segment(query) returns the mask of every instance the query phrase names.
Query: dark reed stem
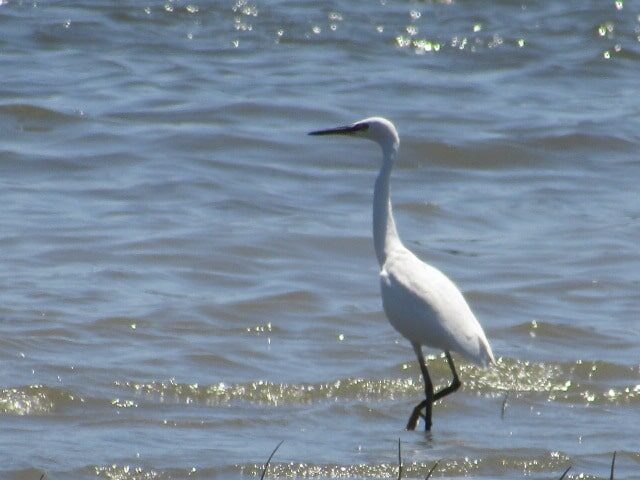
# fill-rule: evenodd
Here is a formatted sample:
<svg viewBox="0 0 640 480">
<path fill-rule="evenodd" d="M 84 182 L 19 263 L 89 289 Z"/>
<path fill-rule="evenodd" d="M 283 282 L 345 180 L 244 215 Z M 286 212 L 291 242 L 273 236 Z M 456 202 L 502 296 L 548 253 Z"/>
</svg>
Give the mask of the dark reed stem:
<svg viewBox="0 0 640 480">
<path fill-rule="evenodd" d="M 264 466 L 260 480 L 263 480 L 266 474 L 269 465 L 272 458 L 284 441 L 283 439 L 275 448 L 272 452 Z"/>
<path fill-rule="evenodd" d="M 505 394 L 502 404 L 501 411 L 501 419 L 504 419 L 506 410 L 509 393 L 508 390 Z"/>
<path fill-rule="evenodd" d="M 617 451 L 614 451 L 612 461 L 610 473 L 610 480 L 614 480 L 614 472 L 616 456 Z"/>
<path fill-rule="evenodd" d="M 401 480 L 403 468 L 401 454 L 401 441 L 399 437 L 398 440 L 398 480 Z"/>
<path fill-rule="evenodd" d="M 572 467 L 573 466 L 569 466 L 564 472 L 560 478 L 559 480 L 563 480 L 564 479 L 566 475 Z"/>
<path fill-rule="evenodd" d="M 436 461 L 430 470 L 425 478 L 425 480 L 428 480 L 431 476 L 434 471 L 438 465 L 439 461 Z"/>
</svg>

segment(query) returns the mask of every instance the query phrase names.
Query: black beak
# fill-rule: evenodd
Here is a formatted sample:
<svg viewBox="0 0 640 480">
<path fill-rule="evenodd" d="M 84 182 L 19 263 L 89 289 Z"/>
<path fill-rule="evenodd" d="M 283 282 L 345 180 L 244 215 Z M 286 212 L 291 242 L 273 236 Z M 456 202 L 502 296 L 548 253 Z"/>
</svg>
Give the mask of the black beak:
<svg viewBox="0 0 640 480">
<path fill-rule="evenodd" d="M 346 135 L 354 133 L 362 130 L 366 130 L 369 126 L 365 123 L 358 123 L 356 124 L 350 125 L 324 130 L 309 132 L 309 135 L 319 136 L 322 135 Z"/>
</svg>

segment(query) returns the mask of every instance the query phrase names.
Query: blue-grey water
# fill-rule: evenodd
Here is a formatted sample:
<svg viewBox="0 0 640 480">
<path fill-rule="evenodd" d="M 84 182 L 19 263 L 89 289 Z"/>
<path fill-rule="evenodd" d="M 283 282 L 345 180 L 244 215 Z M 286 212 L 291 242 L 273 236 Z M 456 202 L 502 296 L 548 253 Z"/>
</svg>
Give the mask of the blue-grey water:
<svg viewBox="0 0 640 480">
<path fill-rule="evenodd" d="M 569 478 L 608 478 L 612 452 L 617 451 L 616 479 L 640 479 L 640 3 L 636 1 L 435 1 L 311 2 L 240 0 L 202 2 L 26 1 L 3 0 L 0 7 L 0 476 L 10 480 L 67 479 L 172 479 L 255 478 L 278 441 L 285 441 L 272 460 L 269 477 L 396 478 L 397 440 L 401 438 L 405 478 L 423 478 L 437 459 L 434 478 L 557 479 L 570 464 Z M 308 131 L 341 125 L 374 114 L 393 119 L 401 135 L 401 154 L 391 181 L 396 220 L 406 246 L 456 280 L 483 325 L 499 362 L 487 371 L 456 358 L 464 388 L 435 406 L 433 433 L 403 431 L 408 415 L 423 393 L 411 346 L 390 327 L 382 313 L 371 233 L 371 199 L 380 153 L 370 142 L 305 135 Z M 449 381 L 448 369 L 439 351 L 427 351 L 437 386 Z"/>
</svg>

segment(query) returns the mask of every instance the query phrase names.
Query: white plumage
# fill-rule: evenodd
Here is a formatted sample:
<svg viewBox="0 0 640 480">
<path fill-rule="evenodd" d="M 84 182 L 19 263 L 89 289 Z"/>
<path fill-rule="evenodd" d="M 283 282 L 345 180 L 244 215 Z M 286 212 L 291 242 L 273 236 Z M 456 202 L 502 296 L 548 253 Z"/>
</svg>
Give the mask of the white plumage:
<svg viewBox="0 0 640 480">
<path fill-rule="evenodd" d="M 383 160 L 375 185 L 373 203 L 373 233 L 374 245 L 380 268 L 381 293 L 385 312 L 392 326 L 411 342 L 419 362 L 425 385 L 425 400 L 415 407 L 406 428 L 414 430 L 420 417 L 424 418 L 426 431 L 431 429 L 431 412 L 433 402 L 457 390 L 461 384 L 458 378 L 450 352 L 457 352 L 472 361 L 485 365 L 494 362 L 493 353 L 482 328 L 459 290 L 452 281 L 437 269 L 421 261 L 402 244 L 396 229 L 389 192 L 389 179 L 398 151 L 400 141 L 394 125 L 382 117 L 371 117 L 343 127 L 311 132 L 310 135 L 346 135 L 366 138 L 374 141 L 382 147 Z M 421 349 L 423 345 L 445 351 L 447 361 L 453 374 L 453 381 L 451 385 L 435 393 Z"/>
<path fill-rule="evenodd" d="M 411 342 L 445 351 L 454 351 L 475 362 L 485 365 L 494 361 L 492 352 L 482 328 L 475 317 L 461 293 L 452 281 L 437 269 L 424 263 L 403 246 L 389 255 L 380 273 L 382 299 L 385 312 L 390 322 L 395 329 Z"/>
</svg>

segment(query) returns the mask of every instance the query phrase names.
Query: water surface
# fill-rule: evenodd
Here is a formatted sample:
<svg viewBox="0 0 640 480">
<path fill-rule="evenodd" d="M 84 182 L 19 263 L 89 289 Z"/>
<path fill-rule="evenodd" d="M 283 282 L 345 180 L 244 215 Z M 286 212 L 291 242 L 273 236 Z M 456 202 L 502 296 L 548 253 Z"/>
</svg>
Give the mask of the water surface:
<svg viewBox="0 0 640 480">
<path fill-rule="evenodd" d="M 0 6 L 0 137 L 0 415 L 0 477 L 11 479 L 120 479 L 253 478 L 279 440 L 285 441 L 271 463 L 270 477 L 396 478 L 397 438 L 401 437 L 405 478 L 423 478 L 437 459 L 435 478 L 556 478 L 571 464 L 570 478 L 608 478 L 612 452 L 617 451 L 616 479 L 639 478 L 640 375 L 639 132 L 640 6 L 635 2 L 402 2 L 237 2 L 3 2 Z M 463 389 L 435 407 L 433 433 L 406 432 L 402 429 L 423 388 L 410 344 L 391 329 L 382 312 L 371 235 L 371 197 L 380 154 L 372 143 L 305 136 L 308 131 L 348 123 L 373 114 L 392 118 L 401 134 L 401 154 L 391 182 L 398 228 L 407 246 L 455 279 L 484 326 L 499 362 L 491 371 L 458 360 Z M 436 384 L 448 383 L 448 370 L 440 352 L 427 351 Z"/>
</svg>

